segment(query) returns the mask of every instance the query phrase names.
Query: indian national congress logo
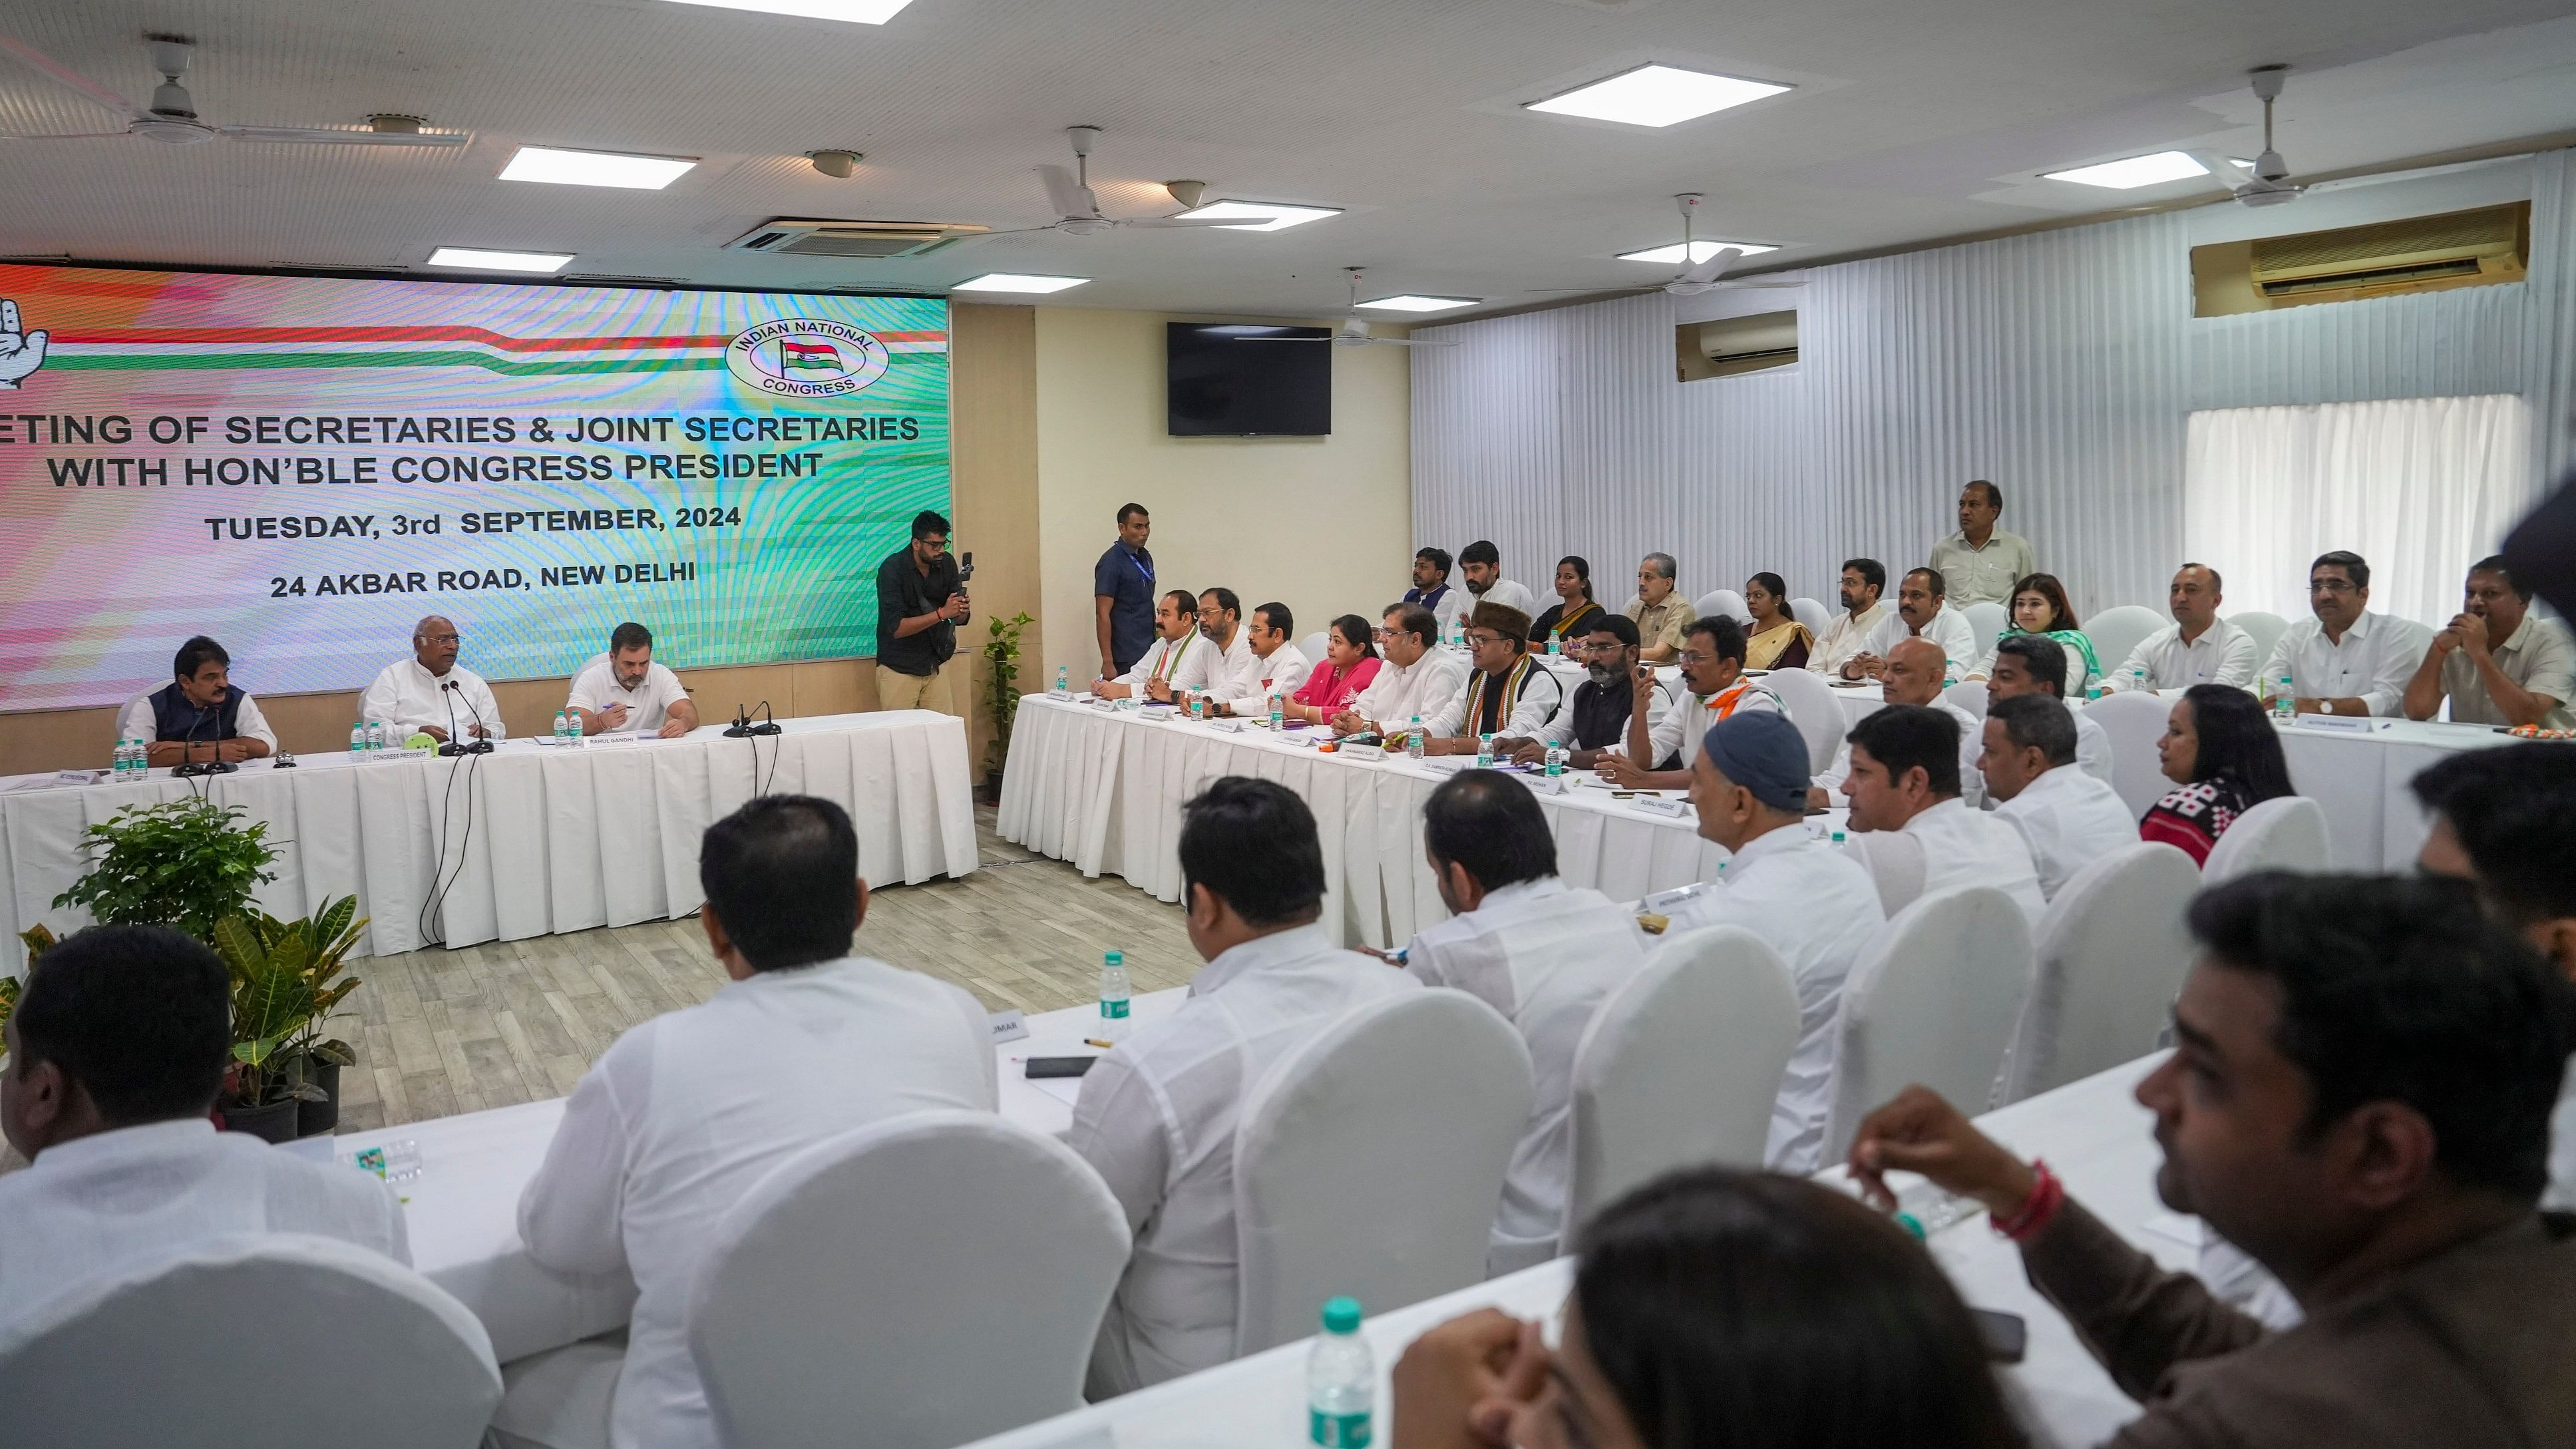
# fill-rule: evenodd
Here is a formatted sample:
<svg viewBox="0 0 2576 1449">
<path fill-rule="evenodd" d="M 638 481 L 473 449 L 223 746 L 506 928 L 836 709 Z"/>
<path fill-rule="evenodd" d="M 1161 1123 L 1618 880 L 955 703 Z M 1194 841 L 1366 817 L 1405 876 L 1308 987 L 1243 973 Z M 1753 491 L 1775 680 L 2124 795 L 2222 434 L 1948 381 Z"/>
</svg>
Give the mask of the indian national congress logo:
<svg viewBox="0 0 2576 1449">
<path fill-rule="evenodd" d="M 737 334 L 728 342 L 726 355 L 729 372 L 744 385 L 775 396 L 809 398 L 842 396 L 864 390 L 884 375 L 891 359 L 885 343 L 869 332 L 845 323 L 807 318 L 790 318 L 763 323 Z"/>
</svg>

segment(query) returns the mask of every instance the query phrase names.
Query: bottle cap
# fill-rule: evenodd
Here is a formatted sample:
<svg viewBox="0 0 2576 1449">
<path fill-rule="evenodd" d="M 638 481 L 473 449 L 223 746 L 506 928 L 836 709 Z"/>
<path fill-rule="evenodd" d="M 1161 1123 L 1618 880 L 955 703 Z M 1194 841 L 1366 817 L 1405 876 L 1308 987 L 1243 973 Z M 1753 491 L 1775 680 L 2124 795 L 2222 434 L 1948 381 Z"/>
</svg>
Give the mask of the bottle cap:
<svg viewBox="0 0 2576 1449">
<path fill-rule="evenodd" d="M 1336 1334 L 1349 1334 L 1357 1331 L 1363 1316 L 1362 1306 L 1357 1299 L 1347 1296 L 1336 1296 L 1323 1305 L 1321 1315 L 1322 1326 L 1326 1332 Z"/>
<path fill-rule="evenodd" d="M 1926 1234 L 1922 1224 L 1914 1215 L 1908 1212 L 1899 1212 L 1894 1215 L 1894 1222 L 1918 1241 L 1926 1241 Z"/>
<path fill-rule="evenodd" d="M 1106 950 L 1103 958 L 1104 966 L 1123 966 L 1123 952 L 1116 949 Z"/>
</svg>

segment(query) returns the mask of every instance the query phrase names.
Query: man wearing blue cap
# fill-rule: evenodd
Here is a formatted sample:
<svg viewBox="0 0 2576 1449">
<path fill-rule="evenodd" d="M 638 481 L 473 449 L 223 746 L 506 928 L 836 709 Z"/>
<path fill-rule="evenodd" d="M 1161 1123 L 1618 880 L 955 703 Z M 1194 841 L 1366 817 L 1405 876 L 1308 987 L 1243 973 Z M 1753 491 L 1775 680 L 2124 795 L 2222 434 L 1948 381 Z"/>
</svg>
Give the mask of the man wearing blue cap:
<svg viewBox="0 0 2576 1449">
<path fill-rule="evenodd" d="M 1801 1176 L 1819 1169 L 1831 1095 L 1835 1022 L 1844 980 L 1863 945 L 1885 918 L 1868 870 L 1844 852 L 1810 834 L 1806 821 L 1808 749 L 1797 727 L 1781 713 L 1742 711 L 1710 727 L 1690 768 L 1699 835 L 1732 852 L 1724 884 L 1687 900 L 1671 913 L 1666 937 L 1707 926 L 1736 925 L 1751 930 L 1778 951 L 1791 970 L 1800 1004 L 1800 1038 L 1783 1078 L 1764 1157 L 1767 1167 Z"/>
</svg>

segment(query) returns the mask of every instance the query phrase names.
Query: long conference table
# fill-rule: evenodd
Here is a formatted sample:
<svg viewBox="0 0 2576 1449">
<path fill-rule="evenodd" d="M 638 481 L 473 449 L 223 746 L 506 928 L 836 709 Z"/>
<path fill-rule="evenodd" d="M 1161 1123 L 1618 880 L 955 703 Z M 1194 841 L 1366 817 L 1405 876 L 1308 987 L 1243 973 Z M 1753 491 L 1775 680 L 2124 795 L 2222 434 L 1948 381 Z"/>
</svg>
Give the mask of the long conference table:
<svg viewBox="0 0 2576 1449">
<path fill-rule="evenodd" d="M 254 760 L 231 774 L 179 780 L 162 768 L 138 783 L 71 783 L 51 774 L 0 778 L 1 976 L 24 964 L 19 932 L 40 922 L 63 934 L 87 922 L 86 913 L 50 904 L 82 874 L 84 833 L 122 809 L 200 793 L 267 825 L 276 876 L 255 895 L 262 910 L 292 920 L 350 893 L 370 923 L 358 954 L 393 954 L 435 944 L 458 946 L 684 916 L 699 907 L 698 846 L 704 829 L 758 793 L 810 793 L 841 803 L 857 826 L 863 875 L 877 884 L 968 875 L 978 860 L 964 720 L 934 711 L 900 711 L 781 720 L 782 734 L 734 739 L 712 724 L 677 739 L 595 737 L 571 749 L 536 739 L 504 740 L 492 753 L 459 757 L 307 754 L 291 770 Z"/>
</svg>

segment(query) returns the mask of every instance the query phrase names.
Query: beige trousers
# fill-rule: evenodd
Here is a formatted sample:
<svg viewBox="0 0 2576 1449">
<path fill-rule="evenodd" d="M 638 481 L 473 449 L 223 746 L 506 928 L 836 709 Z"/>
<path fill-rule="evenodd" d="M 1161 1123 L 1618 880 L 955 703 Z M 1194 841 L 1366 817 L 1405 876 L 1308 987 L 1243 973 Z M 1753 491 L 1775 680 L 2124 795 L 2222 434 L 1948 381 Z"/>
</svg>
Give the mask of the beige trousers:
<svg viewBox="0 0 2576 1449">
<path fill-rule="evenodd" d="M 875 670 L 881 710 L 924 709 L 953 714 L 950 686 L 944 669 L 929 676 L 915 676 L 882 666 Z"/>
</svg>

